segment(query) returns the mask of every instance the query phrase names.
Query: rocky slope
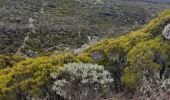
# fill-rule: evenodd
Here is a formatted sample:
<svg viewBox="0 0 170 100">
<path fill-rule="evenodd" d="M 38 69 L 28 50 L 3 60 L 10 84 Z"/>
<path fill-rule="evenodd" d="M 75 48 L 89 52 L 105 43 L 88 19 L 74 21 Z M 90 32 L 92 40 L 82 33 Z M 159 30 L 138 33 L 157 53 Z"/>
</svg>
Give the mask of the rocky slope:
<svg viewBox="0 0 170 100">
<path fill-rule="evenodd" d="M 1 12 L 0 20 L 0 53 L 10 54 L 19 53 L 23 53 L 27 56 L 34 56 L 38 54 L 42 54 L 57 50 L 58 51 L 67 50 L 71 48 L 78 48 L 83 44 L 89 41 L 93 38 L 97 36 L 99 39 L 104 37 L 113 36 L 111 37 L 122 35 L 120 34 L 126 33 L 145 24 L 148 20 L 154 17 L 156 13 L 170 7 L 168 4 L 151 3 L 145 2 L 134 1 L 112 0 L 91 0 L 87 1 L 81 0 L 24 0 L 0 0 L 0 14 Z"/>
</svg>

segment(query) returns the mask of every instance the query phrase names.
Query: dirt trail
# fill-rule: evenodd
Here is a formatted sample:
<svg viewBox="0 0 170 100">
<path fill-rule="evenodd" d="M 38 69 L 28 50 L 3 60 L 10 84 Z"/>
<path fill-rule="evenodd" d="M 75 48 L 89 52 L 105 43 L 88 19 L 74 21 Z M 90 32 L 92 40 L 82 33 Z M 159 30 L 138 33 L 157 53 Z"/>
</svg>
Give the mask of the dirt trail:
<svg viewBox="0 0 170 100">
<path fill-rule="evenodd" d="M 26 37 L 25 37 L 23 42 L 21 46 L 17 48 L 19 49 L 17 51 L 16 54 L 20 54 L 22 49 L 25 48 L 26 44 L 26 43 L 29 39 L 30 32 L 28 33 L 27 33 Z M 32 29 L 32 33 L 35 33 L 35 29 L 34 24 L 35 20 L 33 18 L 29 18 L 29 21 L 28 28 Z"/>
<path fill-rule="evenodd" d="M 25 37 L 23 42 L 21 46 L 17 48 L 19 49 L 17 50 L 16 54 L 20 54 L 22 49 L 25 48 L 26 44 L 27 40 L 28 42 L 29 36 L 29 32 L 26 37 Z"/>
<path fill-rule="evenodd" d="M 106 99 L 100 99 L 103 100 L 129 100 L 124 97 L 120 95 L 113 95 L 112 98 Z"/>
<path fill-rule="evenodd" d="M 107 100 L 128 100 L 124 97 L 121 97 L 116 95 L 111 98 Z"/>
</svg>

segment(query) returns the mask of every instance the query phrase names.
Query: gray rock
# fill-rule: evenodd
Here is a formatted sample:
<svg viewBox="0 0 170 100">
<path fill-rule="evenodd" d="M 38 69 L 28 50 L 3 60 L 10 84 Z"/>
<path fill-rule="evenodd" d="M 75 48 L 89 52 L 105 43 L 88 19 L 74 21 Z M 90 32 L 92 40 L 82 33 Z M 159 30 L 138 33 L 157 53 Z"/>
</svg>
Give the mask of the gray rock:
<svg viewBox="0 0 170 100">
<path fill-rule="evenodd" d="M 93 52 L 91 55 L 94 60 L 96 61 L 100 61 L 102 59 L 103 55 L 102 53 L 98 52 Z"/>
</svg>

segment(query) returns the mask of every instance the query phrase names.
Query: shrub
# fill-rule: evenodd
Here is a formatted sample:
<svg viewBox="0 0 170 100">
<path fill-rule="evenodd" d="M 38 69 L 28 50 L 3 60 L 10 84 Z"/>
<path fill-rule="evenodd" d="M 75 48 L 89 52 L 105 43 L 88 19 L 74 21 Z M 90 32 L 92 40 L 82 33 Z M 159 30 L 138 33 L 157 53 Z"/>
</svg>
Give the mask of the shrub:
<svg viewBox="0 0 170 100">
<path fill-rule="evenodd" d="M 14 66 L 11 68 L 0 70 L 0 93 L 3 93 L 1 94 L 0 95 L 0 99 L 6 99 L 10 100 L 18 98 L 24 98 L 28 96 L 31 96 L 35 94 L 41 94 L 42 92 L 46 90 L 47 93 L 48 86 L 46 85 L 50 84 L 50 77 L 49 73 L 50 73 L 55 70 L 56 71 L 61 67 L 55 67 L 55 66 L 52 59 L 48 57 L 38 57 L 40 58 L 28 59 L 26 60 L 18 63 Z M 40 92 L 41 90 L 41 93 Z"/>
<path fill-rule="evenodd" d="M 0 63 L 1 65 L 1 58 L 8 58 L 10 59 L 6 61 L 10 61 L 11 67 L 7 67 L 0 70 L 0 100 L 13 100 L 17 98 L 21 99 L 24 98 L 30 97 L 31 98 L 37 96 L 40 98 L 44 98 L 44 97 L 48 98 L 55 97 L 50 93 L 52 92 L 49 88 L 52 84 L 53 83 L 49 74 L 55 71 L 56 72 L 60 71 L 64 65 L 65 64 L 73 62 L 87 62 L 89 63 L 93 61 L 91 60 L 89 56 L 84 54 L 84 55 L 75 56 L 74 54 L 70 53 L 62 53 L 64 54 L 60 54 L 49 56 L 51 57 L 45 56 L 33 58 L 28 58 L 25 60 L 22 56 L 16 55 L 15 56 L 13 55 L 12 57 L 0 56 Z M 2 63 L 3 66 L 9 66 L 9 64 L 5 62 L 5 63 Z M 4 60 L 2 60 L 2 62 L 4 62 Z"/>
<path fill-rule="evenodd" d="M 8 66 L 12 66 L 12 64 L 10 62 L 10 57 L 9 56 L 1 55 L 0 56 L 0 69 L 4 68 Z"/>
<path fill-rule="evenodd" d="M 10 56 L 4 55 L 0 55 L 0 69 L 2 69 L 8 67 L 13 67 L 13 65 L 21 61 L 25 60 L 25 58 L 23 56 L 19 55 L 14 55 Z"/>
<path fill-rule="evenodd" d="M 168 24 L 164 29 L 162 32 L 164 37 L 169 40 L 170 40 L 170 24 Z"/>
<path fill-rule="evenodd" d="M 100 93 L 102 93 L 108 89 L 113 80 L 111 77 L 110 73 L 108 71 L 104 70 L 104 67 L 102 66 L 92 64 L 78 63 L 70 63 L 65 65 L 62 71 L 58 74 L 53 73 L 53 74 L 50 75 L 56 80 L 52 88 L 56 93 L 68 99 L 81 100 L 92 100 L 96 99 L 100 97 Z"/>
<path fill-rule="evenodd" d="M 124 85 L 125 83 L 125 92 L 128 92 L 126 93 L 131 92 L 129 93 L 133 92 L 135 92 L 133 91 L 137 89 L 136 88 L 140 85 L 139 76 L 140 74 L 135 72 L 131 69 L 128 67 L 127 66 L 124 70 L 124 76 L 122 77 L 122 81 Z"/>
<path fill-rule="evenodd" d="M 146 99 L 151 100 L 169 100 L 170 97 L 169 92 L 170 79 L 165 79 L 167 80 L 158 80 L 147 82 L 144 84 L 143 85 L 140 90 L 140 96 L 139 96 L 136 98 L 134 99 L 139 100 L 140 98 L 140 100 L 144 99 L 143 100 L 145 99 L 146 100 Z"/>
<path fill-rule="evenodd" d="M 141 85 L 146 81 L 143 80 L 146 76 L 148 81 L 162 77 L 160 73 L 160 72 L 163 68 L 164 71 L 164 63 L 168 62 L 166 60 L 167 56 L 170 47 L 169 44 L 169 42 L 165 41 L 164 40 L 161 36 L 159 36 L 154 39 L 143 42 L 141 42 L 128 52 L 127 59 L 128 65 L 124 70 L 124 74 L 122 78 L 122 82 L 124 83 L 125 87 L 132 90 L 132 91 L 135 89 L 139 89 Z M 139 84 L 140 82 L 140 86 Z"/>
</svg>

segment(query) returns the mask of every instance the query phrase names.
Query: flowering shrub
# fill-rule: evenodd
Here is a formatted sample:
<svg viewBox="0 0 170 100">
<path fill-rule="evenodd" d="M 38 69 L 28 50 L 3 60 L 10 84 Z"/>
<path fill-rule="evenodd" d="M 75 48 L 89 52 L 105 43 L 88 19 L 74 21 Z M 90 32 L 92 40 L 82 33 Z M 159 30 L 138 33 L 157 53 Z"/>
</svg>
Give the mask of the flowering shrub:
<svg viewBox="0 0 170 100">
<path fill-rule="evenodd" d="M 163 35 L 166 39 L 170 40 L 170 24 L 168 24 L 164 29 L 162 33 L 163 33 Z"/>
<path fill-rule="evenodd" d="M 64 97 L 64 98 L 78 100 L 93 100 L 97 99 L 101 96 L 100 94 L 107 91 L 108 93 L 108 88 L 113 81 L 109 72 L 105 70 L 103 66 L 100 66 L 96 64 L 95 65 L 93 64 L 75 63 L 70 63 L 65 65 L 62 71 L 58 74 L 52 73 L 51 76 L 56 80 L 52 88 L 56 93 Z"/>
</svg>

